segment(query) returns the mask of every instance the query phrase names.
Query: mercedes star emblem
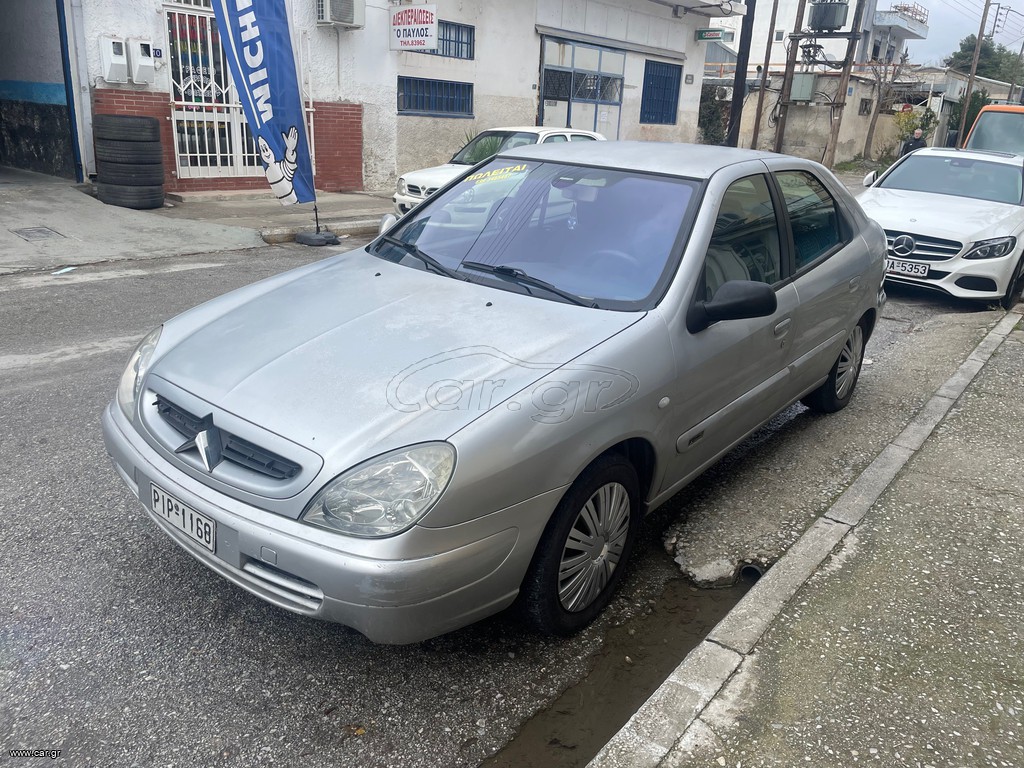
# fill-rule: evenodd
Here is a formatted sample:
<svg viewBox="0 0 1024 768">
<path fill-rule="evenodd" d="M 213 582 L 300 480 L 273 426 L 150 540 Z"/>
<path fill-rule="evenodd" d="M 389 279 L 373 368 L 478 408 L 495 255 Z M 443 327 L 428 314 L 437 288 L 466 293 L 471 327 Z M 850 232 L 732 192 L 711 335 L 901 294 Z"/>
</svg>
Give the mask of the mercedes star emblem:
<svg viewBox="0 0 1024 768">
<path fill-rule="evenodd" d="M 892 250 L 895 255 L 900 256 L 908 256 L 912 254 L 917 246 L 912 236 L 904 234 L 897 237 L 893 240 Z"/>
</svg>

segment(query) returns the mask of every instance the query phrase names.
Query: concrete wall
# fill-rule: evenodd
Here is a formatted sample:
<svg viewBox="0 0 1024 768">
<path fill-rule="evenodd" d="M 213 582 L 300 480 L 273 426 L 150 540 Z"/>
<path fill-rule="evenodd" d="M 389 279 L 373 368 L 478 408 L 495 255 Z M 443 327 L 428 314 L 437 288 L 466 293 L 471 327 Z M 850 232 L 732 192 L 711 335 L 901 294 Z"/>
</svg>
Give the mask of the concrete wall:
<svg viewBox="0 0 1024 768">
<path fill-rule="evenodd" d="M 839 77 L 819 78 L 816 89 L 819 93 L 817 105 L 789 107 L 783 152 L 821 163 L 831 130 L 831 109 L 827 104 L 828 99 L 835 99 Z M 849 161 L 862 154 L 871 116 L 858 114 L 862 98 L 875 100 L 872 83 L 851 79 L 852 95 L 847 96 L 835 156 L 836 163 Z M 898 141 L 892 113 L 879 114 L 873 139 L 873 157 L 878 156 L 896 148 Z M 777 92 L 770 92 L 766 95 L 757 148 L 771 150 L 775 140 L 775 128 L 768 122 L 778 96 Z M 757 106 L 756 91 L 746 101 L 743 113 L 739 141 L 741 147 L 750 147 Z"/>
<path fill-rule="evenodd" d="M 6 0 L 2 6 L 3 21 L 0 25 L 0 164 L 71 178 L 75 176 L 70 122 L 65 88 L 56 3 L 31 0 Z"/>
</svg>

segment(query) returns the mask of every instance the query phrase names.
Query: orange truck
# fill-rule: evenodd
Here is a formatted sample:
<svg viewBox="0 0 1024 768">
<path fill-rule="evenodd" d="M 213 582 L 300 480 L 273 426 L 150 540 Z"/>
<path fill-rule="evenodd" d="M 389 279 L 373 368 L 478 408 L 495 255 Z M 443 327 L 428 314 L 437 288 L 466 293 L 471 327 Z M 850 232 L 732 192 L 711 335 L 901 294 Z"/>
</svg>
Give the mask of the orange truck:
<svg viewBox="0 0 1024 768">
<path fill-rule="evenodd" d="M 982 107 L 969 132 L 962 147 L 968 149 L 997 151 L 1024 154 L 1024 105 L 1014 104 L 990 104 Z"/>
</svg>

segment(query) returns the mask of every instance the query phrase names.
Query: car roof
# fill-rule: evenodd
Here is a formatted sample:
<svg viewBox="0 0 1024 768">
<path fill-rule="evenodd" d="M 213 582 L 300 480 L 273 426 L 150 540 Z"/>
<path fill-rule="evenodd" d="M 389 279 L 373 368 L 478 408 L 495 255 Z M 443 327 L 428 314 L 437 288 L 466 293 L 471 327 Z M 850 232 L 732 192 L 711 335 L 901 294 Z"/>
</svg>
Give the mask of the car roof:
<svg viewBox="0 0 1024 768">
<path fill-rule="evenodd" d="M 593 166 L 675 175 L 691 178 L 706 179 L 725 166 L 752 160 L 764 160 L 781 157 L 774 153 L 729 147 L 676 143 L 635 141 L 604 141 L 528 145 L 501 152 L 497 157 L 562 162 Z M 791 158 L 798 163 L 810 162 Z"/>
<path fill-rule="evenodd" d="M 983 106 L 979 112 L 991 112 L 996 111 L 1000 112 L 1019 113 L 1024 112 L 1024 105 L 1016 104 L 989 104 Z"/>
<path fill-rule="evenodd" d="M 558 133 L 575 134 L 593 136 L 598 136 L 602 134 L 591 131 L 576 129 L 545 126 L 508 126 L 506 127 L 500 127 L 484 129 L 480 133 L 486 133 L 494 131 L 523 132 L 542 134 L 545 133 Z"/>
<path fill-rule="evenodd" d="M 1018 166 L 1024 163 L 1024 156 L 1008 152 L 987 150 L 930 147 L 914 150 L 913 155 L 917 156 L 924 155 L 944 157 L 956 157 L 980 160 Z"/>
</svg>

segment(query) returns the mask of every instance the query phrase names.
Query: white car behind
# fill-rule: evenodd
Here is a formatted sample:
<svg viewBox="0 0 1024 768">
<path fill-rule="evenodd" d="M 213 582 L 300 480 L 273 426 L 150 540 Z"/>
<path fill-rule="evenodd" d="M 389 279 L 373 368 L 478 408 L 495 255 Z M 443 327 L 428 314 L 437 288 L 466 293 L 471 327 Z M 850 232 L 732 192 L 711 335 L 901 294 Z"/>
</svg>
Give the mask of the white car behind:
<svg viewBox="0 0 1024 768">
<path fill-rule="evenodd" d="M 467 168 L 491 157 L 498 153 L 521 146 L 536 144 L 559 143 L 574 141 L 601 141 L 606 140 L 601 134 L 583 130 L 538 126 L 497 128 L 481 132 L 456 153 L 448 163 L 434 167 L 409 172 L 399 177 L 393 201 L 396 213 L 400 217 L 438 190 L 462 174 Z"/>
<path fill-rule="evenodd" d="M 886 280 L 935 289 L 960 298 L 997 301 L 1008 310 L 1021 296 L 1024 242 L 1024 157 L 1006 153 L 935 148 L 925 148 L 905 156 L 879 177 L 873 172 L 864 179 L 868 189 L 857 198 L 867 214 L 881 224 L 887 236 Z"/>
</svg>

